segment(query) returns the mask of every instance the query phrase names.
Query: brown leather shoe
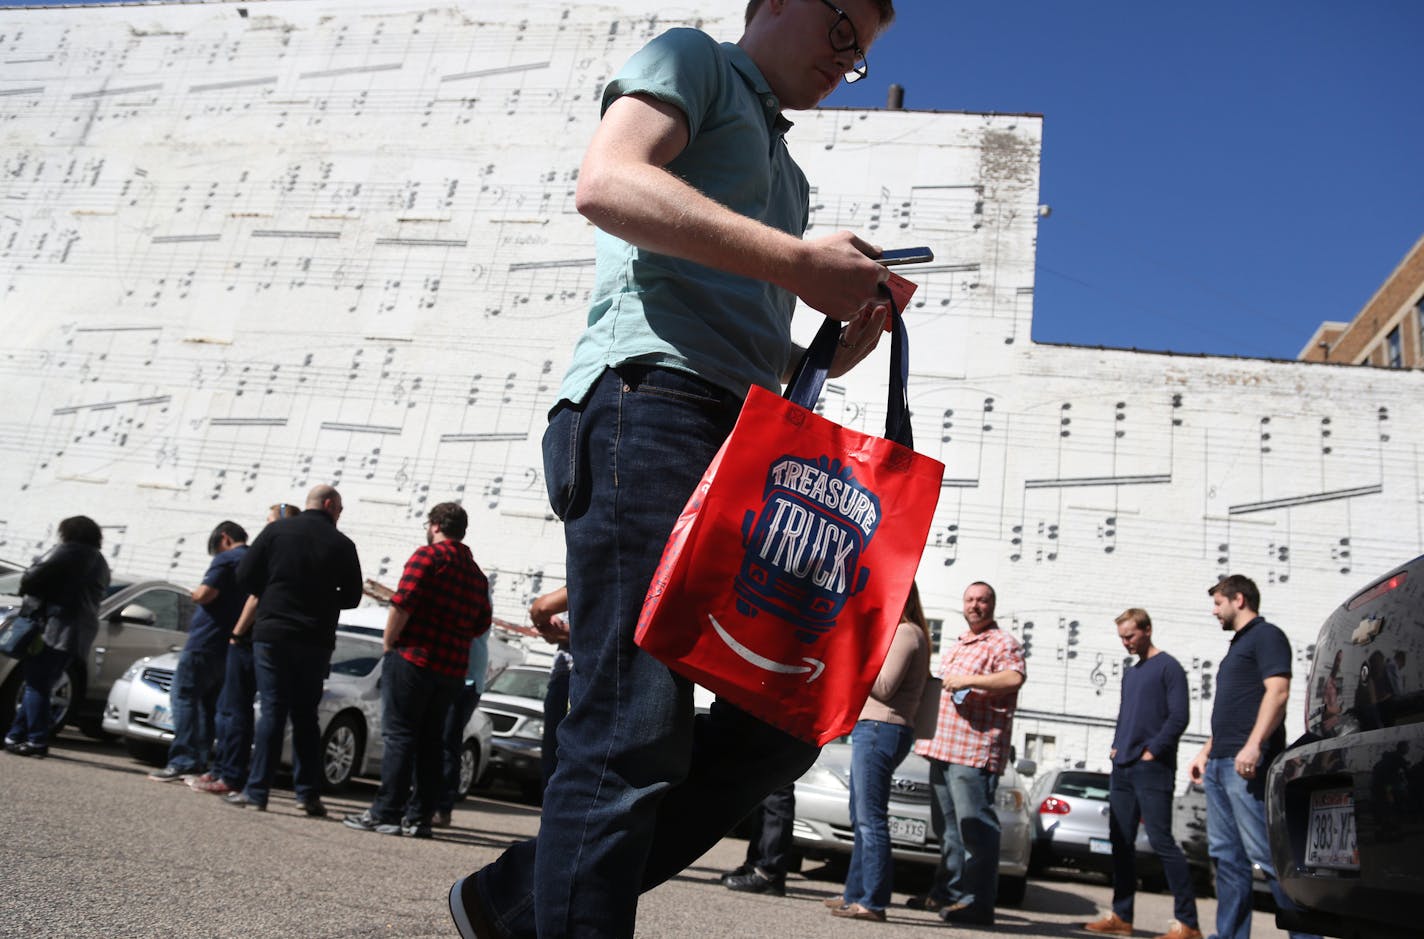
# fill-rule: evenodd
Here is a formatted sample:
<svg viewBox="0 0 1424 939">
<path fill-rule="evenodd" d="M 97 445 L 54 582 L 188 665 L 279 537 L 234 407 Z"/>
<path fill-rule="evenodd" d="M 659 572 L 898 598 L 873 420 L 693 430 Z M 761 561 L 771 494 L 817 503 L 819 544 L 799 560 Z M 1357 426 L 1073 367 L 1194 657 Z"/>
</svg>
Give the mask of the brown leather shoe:
<svg viewBox="0 0 1424 939">
<path fill-rule="evenodd" d="M 1177 920 L 1172 920 L 1166 932 L 1154 938 L 1157 939 L 1203 939 L 1203 935 L 1199 929 L 1186 926 Z"/>
<path fill-rule="evenodd" d="M 843 895 L 838 895 L 832 897 L 824 898 L 822 902 L 824 906 L 833 910 L 840 909 L 848 905 Z"/>
<path fill-rule="evenodd" d="M 1131 936 L 1133 932 L 1133 927 L 1131 923 L 1125 921 L 1114 912 L 1110 912 L 1102 918 L 1096 921 L 1085 923 L 1081 928 L 1086 931 L 1097 934 L 1108 935 Z"/>
<path fill-rule="evenodd" d="M 853 903 L 831 911 L 832 915 L 837 917 L 880 922 L 886 922 L 886 913 L 882 910 L 872 910 L 858 903 Z"/>
</svg>

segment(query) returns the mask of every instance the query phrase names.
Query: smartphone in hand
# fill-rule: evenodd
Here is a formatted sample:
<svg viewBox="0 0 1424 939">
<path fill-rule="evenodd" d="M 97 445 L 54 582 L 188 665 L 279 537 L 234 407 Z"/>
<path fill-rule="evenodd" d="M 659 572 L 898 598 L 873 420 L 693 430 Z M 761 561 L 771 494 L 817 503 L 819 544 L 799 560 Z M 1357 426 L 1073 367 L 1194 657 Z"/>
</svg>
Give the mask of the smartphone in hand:
<svg viewBox="0 0 1424 939">
<path fill-rule="evenodd" d="M 934 260 L 934 255 L 931 249 L 925 246 L 908 248 L 885 250 L 875 260 L 886 266 L 926 263 Z"/>
</svg>

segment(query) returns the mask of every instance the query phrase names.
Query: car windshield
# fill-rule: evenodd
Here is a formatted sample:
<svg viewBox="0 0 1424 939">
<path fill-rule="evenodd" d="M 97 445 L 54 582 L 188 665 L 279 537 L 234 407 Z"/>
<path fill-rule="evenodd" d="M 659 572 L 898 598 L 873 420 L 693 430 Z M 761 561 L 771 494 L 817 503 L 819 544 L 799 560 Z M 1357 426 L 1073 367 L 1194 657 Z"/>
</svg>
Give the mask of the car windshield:
<svg viewBox="0 0 1424 939">
<path fill-rule="evenodd" d="M 381 646 L 372 642 L 338 636 L 332 656 L 330 670 L 333 675 L 343 675 L 357 677 L 368 676 L 374 669 L 381 658 Z"/>
<path fill-rule="evenodd" d="M 490 693 L 495 693 L 528 698 L 543 699 L 547 686 L 549 677 L 547 671 L 537 669 L 511 668 L 503 672 L 492 681 L 486 690 Z"/>
<path fill-rule="evenodd" d="M 1083 772 L 1065 772 L 1054 787 L 1054 793 L 1063 796 L 1101 800 L 1107 800 L 1109 793 L 1109 778 L 1106 774 Z"/>
</svg>

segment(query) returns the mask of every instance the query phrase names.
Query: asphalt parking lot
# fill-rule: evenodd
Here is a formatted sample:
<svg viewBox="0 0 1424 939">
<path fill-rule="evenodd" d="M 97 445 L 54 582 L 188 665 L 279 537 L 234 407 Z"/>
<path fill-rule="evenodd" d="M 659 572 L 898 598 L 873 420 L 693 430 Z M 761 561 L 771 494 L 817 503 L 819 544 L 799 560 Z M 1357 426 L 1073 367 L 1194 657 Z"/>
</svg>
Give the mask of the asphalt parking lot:
<svg viewBox="0 0 1424 939">
<path fill-rule="evenodd" d="M 0 753 L 0 937 L 143 937 L 450 937 L 445 895 L 453 880 L 491 860 L 508 844 L 537 830 L 537 808 L 480 797 L 458 805 L 453 826 L 427 841 L 352 831 L 339 824 L 342 813 L 367 807 L 376 787 L 364 780 L 327 801 L 332 817 L 314 820 L 295 812 L 290 791 L 277 790 L 267 813 L 238 809 L 176 783 L 157 783 L 115 743 L 98 743 L 66 732 L 43 761 Z M 717 883 L 717 875 L 741 862 L 745 843 L 726 839 L 677 878 L 647 895 L 640 906 L 639 937 L 856 937 L 1005 935 L 1019 937 L 1084 936 L 1073 928 L 1107 906 L 1111 891 L 1104 883 L 1054 880 L 1032 881 L 1022 908 L 1001 910 L 993 929 L 973 930 L 947 927 L 930 915 L 906 909 L 898 892 L 887 925 L 832 919 L 820 901 L 839 892 L 839 882 L 818 877 L 815 866 L 789 880 L 786 899 L 731 893 Z M 1172 916 L 1169 896 L 1140 893 L 1137 914 L 1138 936 L 1156 935 Z M 1282 937 L 1268 915 L 1256 914 L 1254 939 Z M 1215 902 L 1203 899 L 1199 905 L 1204 925 L 1212 923 Z"/>
</svg>

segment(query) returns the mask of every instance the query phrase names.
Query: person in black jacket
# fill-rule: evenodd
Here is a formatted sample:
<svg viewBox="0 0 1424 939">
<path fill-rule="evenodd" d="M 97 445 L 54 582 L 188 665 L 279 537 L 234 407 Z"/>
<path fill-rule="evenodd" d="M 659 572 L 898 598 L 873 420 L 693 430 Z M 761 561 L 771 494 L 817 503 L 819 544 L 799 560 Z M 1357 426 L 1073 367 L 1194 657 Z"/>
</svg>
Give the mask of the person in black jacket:
<svg viewBox="0 0 1424 939">
<path fill-rule="evenodd" d="M 335 487 L 323 484 L 310 490 L 302 514 L 270 523 L 256 538 L 237 569 L 239 586 L 259 598 L 253 631 L 253 654 L 261 708 L 249 776 L 244 790 L 226 795 L 228 803 L 265 810 L 288 716 L 292 724 L 294 777 L 298 808 L 313 817 L 327 814 L 319 796 L 321 783 L 318 708 L 334 645 L 339 610 L 357 607 L 362 596 L 362 576 L 355 544 L 335 528 L 344 504 Z"/>
<path fill-rule="evenodd" d="M 58 527 L 59 544 L 21 576 L 20 592 L 41 602 L 45 624 L 43 650 L 23 662 L 24 694 L 4 742 L 7 750 L 20 756 L 47 756 L 50 731 L 50 697 L 52 689 L 73 660 L 84 660 L 99 628 L 98 607 L 110 583 L 110 568 L 100 552 L 103 537 L 99 525 L 85 515 L 62 519 Z"/>
</svg>

